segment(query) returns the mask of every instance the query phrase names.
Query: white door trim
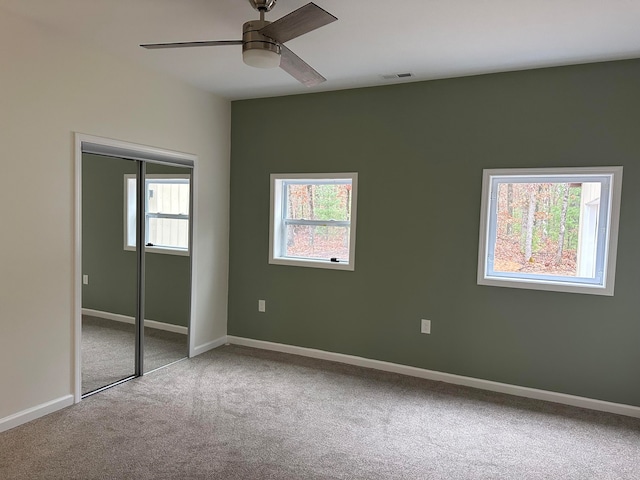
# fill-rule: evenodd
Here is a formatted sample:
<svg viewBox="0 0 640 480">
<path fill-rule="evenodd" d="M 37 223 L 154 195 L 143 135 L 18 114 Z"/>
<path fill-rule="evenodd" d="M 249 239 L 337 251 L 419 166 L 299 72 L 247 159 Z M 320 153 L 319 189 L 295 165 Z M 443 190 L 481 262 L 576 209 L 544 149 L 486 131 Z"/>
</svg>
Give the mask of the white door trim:
<svg viewBox="0 0 640 480">
<path fill-rule="evenodd" d="M 193 164 L 192 176 L 191 193 L 193 199 L 191 217 L 191 291 L 189 329 L 189 357 L 193 356 L 195 348 L 193 331 L 196 308 L 196 287 L 197 249 L 195 245 L 197 222 L 192 219 L 197 219 L 198 164 L 196 155 L 96 136 L 75 132 L 74 137 L 75 147 L 74 151 L 75 161 L 75 206 L 74 225 L 75 223 L 73 262 L 73 283 L 72 287 L 73 297 L 74 326 L 73 333 L 74 350 L 73 359 L 74 364 L 73 377 L 74 403 L 80 402 L 82 396 L 81 379 L 82 289 L 82 149 L 82 143 L 97 145 L 116 150 L 124 150 L 135 153 L 137 159 L 147 159 L 158 164 L 158 158 L 163 159 L 189 162 Z"/>
</svg>

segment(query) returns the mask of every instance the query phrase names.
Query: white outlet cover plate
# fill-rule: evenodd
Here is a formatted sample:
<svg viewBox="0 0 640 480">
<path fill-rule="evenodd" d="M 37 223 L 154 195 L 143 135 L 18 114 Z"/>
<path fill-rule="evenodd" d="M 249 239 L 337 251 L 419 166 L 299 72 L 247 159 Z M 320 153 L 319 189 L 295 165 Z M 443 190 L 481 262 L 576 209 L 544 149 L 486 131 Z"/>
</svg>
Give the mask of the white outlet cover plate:
<svg viewBox="0 0 640 480">
<path fill-rule="evenodd" d="M 426 319 L 422 319 L 421 322 L 421 333 L 428 334 L 432 333 L 431 332 L 431 321 Z"/>
</svg>

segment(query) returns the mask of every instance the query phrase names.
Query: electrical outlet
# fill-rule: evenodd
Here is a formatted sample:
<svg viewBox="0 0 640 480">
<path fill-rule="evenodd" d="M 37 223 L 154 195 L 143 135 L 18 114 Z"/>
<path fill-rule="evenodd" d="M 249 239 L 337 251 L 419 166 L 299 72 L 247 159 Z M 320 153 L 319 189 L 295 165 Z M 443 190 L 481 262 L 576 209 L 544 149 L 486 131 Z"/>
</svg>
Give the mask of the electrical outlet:
<svg viewBox="0 0 640 480">
<path fill-rule="evenodd" d="M 85 274 L 85 275 L 82 276 L 82 281 L 84 285 L 88 285 L 89 283 L 89 276 Z"/>
<path fill-rule="evenodd" d="M 266 304 L 265 300 L 258 300 L 258 311 L 261 312 L 265 312 L 266 310 Z"/>
<path fill-rule="evenodd" d="M 422 319 L 421 322 L 421 333 L 426 334 L 430 334 L 431 332 L 431 321 L 426 319 Z"/>
</svg>

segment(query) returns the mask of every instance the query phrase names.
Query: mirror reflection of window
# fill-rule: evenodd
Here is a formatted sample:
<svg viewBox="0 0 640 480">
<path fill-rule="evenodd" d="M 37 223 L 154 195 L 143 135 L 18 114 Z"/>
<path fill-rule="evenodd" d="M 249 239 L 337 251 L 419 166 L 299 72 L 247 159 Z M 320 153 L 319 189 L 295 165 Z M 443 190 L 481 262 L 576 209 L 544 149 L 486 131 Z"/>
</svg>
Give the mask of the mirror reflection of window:
<svg viewBox="0 0 640 480">
<path fill-rule="evenodd" d="M 145 244 L 149 252 L 188 255 L 189 249 L 190 187 L 188 175 L 180 174 L 147 174 L 145 196 L 147 200 L 145 212 Z M 135 175 L 126 175 L 125 180 L 125 203 L 127 210 L 125 221 L 125 236 L 126 242 L 124 248 L 128 250 L 135 250 L 136 240 L 136 187 L 137 183 Z"/>
</svg>

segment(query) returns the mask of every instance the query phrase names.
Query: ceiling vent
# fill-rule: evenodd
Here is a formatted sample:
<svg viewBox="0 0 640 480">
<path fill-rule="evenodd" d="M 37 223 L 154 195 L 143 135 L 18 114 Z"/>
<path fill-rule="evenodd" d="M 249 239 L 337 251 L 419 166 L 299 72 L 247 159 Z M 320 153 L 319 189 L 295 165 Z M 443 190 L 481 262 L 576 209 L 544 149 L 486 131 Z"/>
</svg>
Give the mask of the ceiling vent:
<svg viewBox="0 0 640 480">
<path fill-rule="evenodd" d="M 406 78 L 410 78 L 414 76 L 412 73 L 407 72 L 405 73 L 398 73 L 382 75 L 381 77 L 386 80 L 402 79 Z"/>
</svg>

